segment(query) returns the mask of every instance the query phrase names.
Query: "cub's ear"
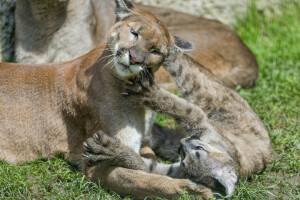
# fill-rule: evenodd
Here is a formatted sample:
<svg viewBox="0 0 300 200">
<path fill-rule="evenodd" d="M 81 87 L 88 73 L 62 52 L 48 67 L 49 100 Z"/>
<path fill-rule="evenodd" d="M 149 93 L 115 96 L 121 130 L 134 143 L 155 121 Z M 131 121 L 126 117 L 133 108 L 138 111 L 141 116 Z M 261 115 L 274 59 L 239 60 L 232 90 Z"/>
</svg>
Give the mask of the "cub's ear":
<svg viewBox="0 0 300 200">
<path fill-rule="evenodd" d="M 183 53 L 187 53 L 193 50 L 194 50 L 194 46 L 193 43 L 191 43 L 177 36 L 174 36 L 175 46 L 177 50 Z"/>
<path fill-rule="evenodd" d="M 117 21 L 122 18 L 130 14 L 133 11 L 130 9 L 134 8 L 133 4 L 128 0 L 115 0 L 116 7 L 115 8 L 115 13 L 117 17 Z"/>
<path fill-rule="evenodd" d="M 223 167 L 218 167 L 213 170 L 212 173 L 213 177 L 224 187 L 226 192 L 226 196 L 229 196 L 233 194 L 235 189 L 235 185 L 237 181 L 237 176 L 234 171 L 233 171 L 231 166 L 221 166 Z"/>
</svg>

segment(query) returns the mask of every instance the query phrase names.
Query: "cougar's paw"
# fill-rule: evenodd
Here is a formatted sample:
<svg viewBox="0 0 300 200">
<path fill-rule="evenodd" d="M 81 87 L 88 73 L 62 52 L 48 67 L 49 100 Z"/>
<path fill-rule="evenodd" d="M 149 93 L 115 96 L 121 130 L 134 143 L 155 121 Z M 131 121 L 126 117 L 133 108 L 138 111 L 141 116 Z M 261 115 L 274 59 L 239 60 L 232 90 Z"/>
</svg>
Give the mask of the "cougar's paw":
<svg viewBox="0 0 300 200">
<path fill-rule="evenodd" d="M 119 140 L 108 136 L 101 131 L 100 131 L 96 133 L 95 133 L 93 137 L 88 139 L 83 145 L 84 149 L 83 158 L 88 160 L 88 166 L 92 166 L 97 164 L 101 162 L 102 161 L 107 161 L 109 162 L 114 160 L 118 156 L 118 152 L 115 150 L 118 149 L 119 144 Z"/>
</svg>

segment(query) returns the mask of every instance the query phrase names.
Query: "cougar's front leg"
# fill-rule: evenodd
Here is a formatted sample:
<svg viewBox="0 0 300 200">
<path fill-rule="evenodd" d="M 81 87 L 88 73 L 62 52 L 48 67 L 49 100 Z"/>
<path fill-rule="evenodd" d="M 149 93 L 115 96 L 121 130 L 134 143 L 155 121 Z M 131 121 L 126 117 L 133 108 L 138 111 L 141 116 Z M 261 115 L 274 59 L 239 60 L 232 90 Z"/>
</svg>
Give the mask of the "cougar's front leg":
<svg viewBox="0 0 300 200">
<path fill-rule="evenodd" d="M 111 165 L 123 167 L 136 170 L 147 171 L 147 165 L 137 153 L 133 150 L 125 145 L 121 143 L 119 139 L 108 136 L 101 131 L 98 131 L 93 137 L 88 139 L 83 145 L 84 151 L 83 155 L 83 159 L 88 160 L 87 165 L 90 166 L 96 165 L 97 163 L 104 162 L 108 163 Z"/>
<path fill-rule="evenodd" d="M 132 195 L 139 199 L 144 199 L 147 197 L 159 197 L 163 198 L 172 199 L 183 193 L 185 191 L 189 193 L 189 194 L 193 194 L 204 199 L 213 198 L 212 192 L 210 189 L 202 185 L 198 185 L 187 179 L 174 179 L 166 176 L 146 173 L 141 171 L 118 167 L 103 163 L 92 167 L 88 167 L 84 162 L 83 164 L 83 172 L 89 180 L 95 182 L 99 182 L 105 188 L 116 192 L 121 195 Z"/>
<path fill-rule="evenodd" d="M 89 138 L 84 144 L 84 149 L 83 158 L 89 161 L 87 164 L 89 166 L 95 165 L 100 162 L 105 162 L 110 164 L 110 165 L 123 167 L 136 170 L 140 170 L 146 172 L 169 176 L 175 178 L 182 178 L 180 170 L 180 163 L 169 164 L 159 163 L 155 160 L 144 158 L 142 157 L 131 149 L 120 142 L 118 139 L 107 136 L 102 132 L 100 131 L 95 134 L 93 138 Z"/>
<path fill-rule="evenodd" d="M 172 173 L 177 174 L 175 169 L 170 171 L 167 165 L 161 164 L 154 161 L 148 162 L 143 159 L 131 149 L 124 145 L 119 140 L 107 136 L 101 132 L 97 132 L 94 137 L 87 140 L 84 144 L 85 151 L 84 156 L 83 173 L 91 180 L 97 182 L 100 180 L 101 185 L 106 188 L 113 190 L 121 194 L 126 195 L 131 194 L 138 198 L 144 198 L 148 196 L 156 196 L 170 199 L 175 197 L 180 194 L 186 189 L 187 192 L 197 195 L 203 198 L 208 198 L 212 196 L 210 189 L 207 188 L 201 185 L 196 184 L 187 179 L 173 179 L 166 176 L 146 173 L 147 172 L 160 173 L 167 174 Z M 116 167 L 115 165 L 126 167 L 127 168 Z M 91 165 L 97 165 L 92 167 Z"/>
</svg>

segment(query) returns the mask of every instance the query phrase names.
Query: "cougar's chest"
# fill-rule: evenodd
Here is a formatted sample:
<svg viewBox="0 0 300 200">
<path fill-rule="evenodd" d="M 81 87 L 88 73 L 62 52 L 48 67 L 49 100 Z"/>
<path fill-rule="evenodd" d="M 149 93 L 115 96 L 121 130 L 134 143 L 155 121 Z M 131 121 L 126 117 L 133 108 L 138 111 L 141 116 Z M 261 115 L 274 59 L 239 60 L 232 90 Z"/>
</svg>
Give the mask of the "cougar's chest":
<svg viewBox="0 0 300 200">
<path fill-rule="evenodd" d="M 100 103 L 100 124 L 101 128 L 104 132 L 110 136 L 116 137 L 120 139 L 124 144 L 131 148 L 138 153 L 140 149 L 143 136 L 148 132 L 150 128 L 150 124 L 154 120 L 149 120 L 151 114 L 143 107 L 136 107 L 119 94 L 112 93 Z"/>
</svg>

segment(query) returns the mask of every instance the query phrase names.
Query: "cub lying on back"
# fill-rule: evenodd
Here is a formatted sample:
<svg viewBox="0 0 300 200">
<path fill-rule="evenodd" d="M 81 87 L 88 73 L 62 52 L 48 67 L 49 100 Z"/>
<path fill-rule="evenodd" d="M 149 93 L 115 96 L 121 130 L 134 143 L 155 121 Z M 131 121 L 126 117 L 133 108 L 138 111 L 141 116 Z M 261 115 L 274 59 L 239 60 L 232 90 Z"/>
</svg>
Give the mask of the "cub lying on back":
<svg viewBox="0 0 300 200">
<path fill-rule="evenodd" d="M 201 66 L 187 56 L 180 53 L 176 56 L 170 55 L 164 63 L 164 64 L 175 80 L 184 98 L 184 100 L 158 87 L 150 81 L 145 80 L 134 83 L 130 82 L 126 85 L 127 90 L 124 96 L 138 105 L 146 106 L 158 112 L 170 115 L 187 128 L 188 137 L 181 140 L 179 150 L 181 158 L 180 162 L 170 165 L 159 163 L 141 157 L 137 154 L 119 143 L 117 139 L 108 138 L 101 133 L 97 133 L 93 138 L 88 140 L 85 144 L 85 156 L 92 164 L 102 160 L 108 161 L 113 165 L 117 165 L 140 170 L 169 176 L 177 178 L 189 178 L 195 182 L 203 184 L 218 191 L 225 192 L 227 196 L 232 194 L 238 177 L 249 177 L 253 172 L 264 169 L 271 155 L 270 140 L 267 132 L 263 124 L 244 99 L 233 90 L 223 86 L 218 79 Z"/>
</svg>

